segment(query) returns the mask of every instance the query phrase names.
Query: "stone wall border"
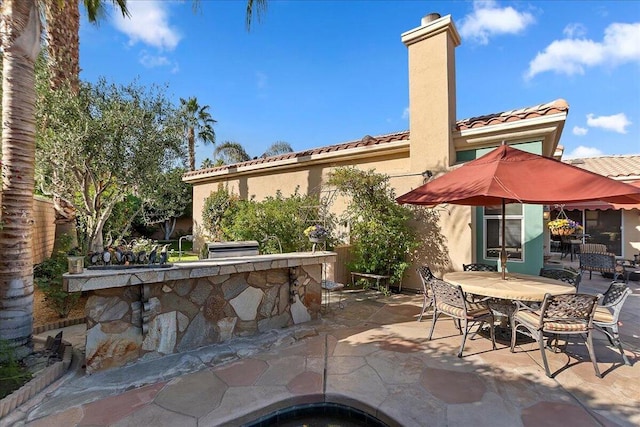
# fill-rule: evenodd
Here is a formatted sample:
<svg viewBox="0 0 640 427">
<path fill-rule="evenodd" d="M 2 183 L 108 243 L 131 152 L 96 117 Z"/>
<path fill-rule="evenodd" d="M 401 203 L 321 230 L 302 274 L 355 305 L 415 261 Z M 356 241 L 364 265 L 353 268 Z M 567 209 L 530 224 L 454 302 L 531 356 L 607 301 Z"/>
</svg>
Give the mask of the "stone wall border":
<svg viewBox="0 0 640 427">
<path fill-rule="evenodd" d="M 14 410 L 61 377 L 67 372 L 71 364 L 73 351 L 73 347 L 69 342 L 63 341 L 64 348 L 62 360 L 55 363 L 47 367 L 36 376 L 17 390 L 0 400 L 0 420 Z M 34 341 L 40 341 L 44 342 L 44 340 L 39 338 L 34 338 Z M 56 329 L 52 327 L 47 330 Z"/>
</svg>

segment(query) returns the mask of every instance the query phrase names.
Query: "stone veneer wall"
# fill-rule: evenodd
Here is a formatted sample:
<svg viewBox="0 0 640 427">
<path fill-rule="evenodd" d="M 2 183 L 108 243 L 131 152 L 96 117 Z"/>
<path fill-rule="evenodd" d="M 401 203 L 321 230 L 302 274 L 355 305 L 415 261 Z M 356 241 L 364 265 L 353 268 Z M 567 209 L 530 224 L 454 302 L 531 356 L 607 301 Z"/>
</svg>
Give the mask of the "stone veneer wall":
<svg viewBox="0 0 640 427">
<path fill-rule="evenodd" d="M 137 360 L 145 360 L 221 342 L 239 336 L 247 336 L 308 321 L 317 318 L 321 305 L 321 264 L 309 265 L 177 280 L 107 289 L 92 290 L 85 308 L 87 320 L 86 369 L 88 373 L 124 365 Z"/>
</svg>

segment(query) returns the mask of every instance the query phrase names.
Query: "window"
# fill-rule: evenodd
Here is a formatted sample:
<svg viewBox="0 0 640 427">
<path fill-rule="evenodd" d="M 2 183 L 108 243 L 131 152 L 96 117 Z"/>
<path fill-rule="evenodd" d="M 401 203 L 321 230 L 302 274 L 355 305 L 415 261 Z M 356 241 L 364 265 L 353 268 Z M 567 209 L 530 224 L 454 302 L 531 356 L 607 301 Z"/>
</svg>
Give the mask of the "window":
<svg viewBox="0 0 640 427">
<path fill-rule="evenodd" d="M 506 250 L 510 260 L 523 260 L 523 208 L 521 204 L 506 204 L 505 240 Z M 501 244 L 501 227 L 502 211 L 501 206 L 488 206 L 484 208 L 484 247 L 486 259 L 498 259 L 500 254 Z"/>
</svg>

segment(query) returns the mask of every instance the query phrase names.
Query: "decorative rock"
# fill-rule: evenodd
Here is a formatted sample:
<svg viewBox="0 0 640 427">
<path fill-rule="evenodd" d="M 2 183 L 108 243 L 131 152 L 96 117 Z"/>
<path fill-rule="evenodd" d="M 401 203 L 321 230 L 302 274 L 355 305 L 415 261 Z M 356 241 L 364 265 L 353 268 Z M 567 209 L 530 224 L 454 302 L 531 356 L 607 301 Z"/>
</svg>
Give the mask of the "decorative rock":
<svg viewBox="0 0 640 427">
<path fill-rule="evenodd" d="M 277 284 L 278 285 L 288 283 L 289 277 L 287 269 L 279 269 L 277 270 L 270 270 L 266 271 L 267 281 L 268 284 L 273 285 Z"/>
<path fill-rule="evenodd" d="M 289 305 L 289 284 L 285 284 L 281 286 L 280 285 L 279 290 L 278 313 L 282 313 L 286 311 L 286 310 Z"/>
<path fill-rule="evenodd" d="M 246 279 L 244 274 L 239 274 L 231 277 L 226 281 L 222 285 L 222 289 L 224 293 L 224 298 L 227 300 L 231 300 L 237 296 L 249 287 Z"/>
<path fill-rule="evenodd" d="M 300 300 L 299 296 L 295 294 L 295 302 L 291 306 L 291 315 L 293 319 L 294 324 L 297 324 L 309 321 L 311 320 L 311 316 L 307 308 Z"/>
<path fill-rule="evenodd" d="M 230 340 L 233 336 L 234 329 L 238 319 L 237 317 L 227 317 L 218 321 L 217 323 L 219 330 L 219 337 L 220 341 Z"/>
<path fill-rule="evenodd" d="M 86 345 L 85 349 L 86 353 L 86 372 L 91 373 L 95 371 L 123 365 L 127 362 L 138 358 L 140 345 L 142 340 L 141 328 L 131 327 L 122 333 L 115 335 L 108 335 L 103 332 L 100 323 L 87 331 Z"/>
<path fill-rule="evenodd" d="M 197 305 L 202 306 L 211 292 L 213 286 L 205 279 L 198 279 L 197 283 L 190 295 L 190 300 Z"/>
<path fill-rule="evenodd" d="M 223 283 L 229 279 L 230 275 L 228 274 L 223 274 L 225 275 L 220 275 L 208 277 L 208 279 L 212 284 L 217 285 Z"/>
<path fill-rule="evenodd" d="M 268 287 L 267 286 L 267 279 L 266 275 L 264 271 L 259 271 L 255 272 L 250 272 L 247 278 L 247 283 L 252 286 L 256 286 L 262 288 Z"/>
<path fill-rule="evenodd" d="M 86 309 L 89 316 L 97 322 L 107 322 L 120 319 L 129 311 L 129 305 L 124 301 L 116 297 L 108 297 L 92 296 L 88 298 Z"/>
<path fill-rule="evenodd" d="M 277 300 L 279 292 L 279 287 L 273 287 L 266 290 L 265 296 L 261 305 L 260 306 L 259 313 L 261 317 L 268 317 L 273 314 L 275 304 Z"/>
<path fill-rule="evenodd" d="M 189 318 L 181 312 L 177 312 L 177 320 L 178 328 L 179 332 L 184 332 L 187 327 L 188 327 L 189 323 Z"/>
<path fill-rule="evenodd" d="M 203 313 L 206 319 L 209 321 L 215 322 L 224 317 L 225 317 L 225 307 L 227 303 L 223 296 L 217 292 L 215 292 L 207 299 L 204 305 L 203 309 Z"/>
<path fill-rule="evenodd" d="M 190 350 L 209 344 L 218 342 L 218 335 L 215 326 L 211 323 L 206 321 L 203 314 L 199 313 L 191 322 L 184 335 L 177 346 L 177 351 L 180 352 Z"/>
<path fill-rule="evenodd" d="M 262 299 L 264 292 L 256 288 L 247 288 L 239 295 L 237 297 L 230 300 L 230 304 L 234 309 L 240 319 L 245 321 L 254 320 L 256 317 L 258 305 L 259 305 Z"/>
<path fill-rule="evenodd" d="M 163 285 L 162 287 L 162 291 L 166 293 L 172 292 L 172 288 L 171 287 L 167 285 Z"/>
<path fill-rule="evenodd" d="M 193 303 L 187 298 L 178 296 L 174 293 L 169 293 L 171 294 L 166 294 L 161 297 L 161 300 L 164 312 L 174 311 L 178 311 L 183 313 L 192 319 L 199 311 L 199 307 Z"/>
<path fill-rule="evenodd" d="M 288 312 L 283 314 L 276 316 L 266 318 L 259 321 L 257 325 L 259 332 L 265 332 L 274 329 L 280 329 L 290 325 L 291 323 L 291 317 Z"/>
<path fill-rule="evenodd" d="M 169 354 L 174 352 L 176 341 L 177 324 L 176 317 L 176 311 L 160 314 L 159 314 L 150 322 L 148 332 L 142 343 L 142 350 L 155 351 L 162 354 Z"/>
<path fill-rule="evenodd" d="M 190 281 L 186 280 L 177 283 L 174 287 L 176 293 L 181 297 L 187 295 L 191 290 L 191 285 Z"/>
</svg>

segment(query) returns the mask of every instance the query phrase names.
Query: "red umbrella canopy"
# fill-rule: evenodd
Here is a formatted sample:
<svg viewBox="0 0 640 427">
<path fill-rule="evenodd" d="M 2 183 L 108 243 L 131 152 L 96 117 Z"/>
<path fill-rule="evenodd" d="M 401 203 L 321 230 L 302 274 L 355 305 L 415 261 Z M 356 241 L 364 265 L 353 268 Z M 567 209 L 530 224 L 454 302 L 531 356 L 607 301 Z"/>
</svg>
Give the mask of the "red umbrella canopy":
<svg viewBox="0 0 640 427">
<path fill-rule="evenodd" d="M 397 198 L 397 202 L 402 204 L 433 205 L 444 203 L 478 206 L 500 205 L 503 203 L 555 204 L 599 200 L 619 204 L 640 203 L 640 188 L 629 185 L 557 160 L 522 151 L 507 145 L 503 145 L 477 159 L 471 161 Z"/>
</svg>

